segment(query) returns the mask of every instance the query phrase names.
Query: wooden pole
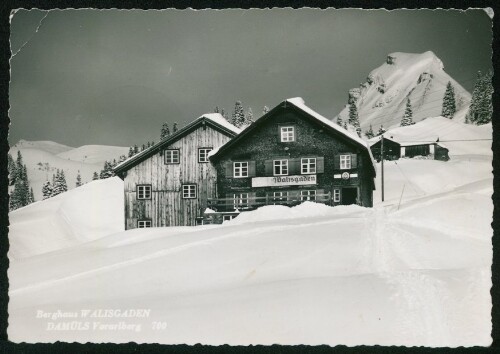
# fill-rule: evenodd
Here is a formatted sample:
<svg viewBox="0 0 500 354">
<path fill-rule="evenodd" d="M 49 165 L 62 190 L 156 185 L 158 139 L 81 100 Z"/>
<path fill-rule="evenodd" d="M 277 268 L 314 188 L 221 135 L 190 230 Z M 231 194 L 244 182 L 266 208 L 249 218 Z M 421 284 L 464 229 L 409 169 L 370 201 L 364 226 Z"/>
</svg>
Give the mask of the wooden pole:
<svg viewBox="0 0 500 354">
<path fill-rule="evenodd" d="M 382 133 L 381 138 L 381 199 L 383 203 L 384 201 L 384 137 Z"/>
</svg>

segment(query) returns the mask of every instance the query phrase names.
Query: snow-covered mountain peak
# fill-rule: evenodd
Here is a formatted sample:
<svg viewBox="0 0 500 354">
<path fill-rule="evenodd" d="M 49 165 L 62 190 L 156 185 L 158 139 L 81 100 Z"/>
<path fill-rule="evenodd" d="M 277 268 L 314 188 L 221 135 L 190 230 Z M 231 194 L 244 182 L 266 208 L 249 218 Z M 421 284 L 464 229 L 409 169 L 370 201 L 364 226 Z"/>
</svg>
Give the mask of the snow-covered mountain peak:
<svg viewBox="0 0 500 354">
<path fill-rule="evenodd" d="M 413 112 L 413 120 L 417 122 L 431 116 L 437 116 L 441 114 L 442 99 L 448 82 L 452 84 L 455 90 L 458 111 L 454 119 L 462 121 L 470 101 L 470 94 L 456 81 L 444 71 L 444 64 L 431 50 L 423 53 L 414 53 L 394 52 L 388 54 L 384 63 L 369 73 L 366 80 L 357 87 L 349 90 L 347 104 L 335 119 L 339 117 L 343 120 L 347 120 L 349 116 L 349 104 L 355 103 L 357 107 L 362 130 L 366 131 L 371 123 L 375 131 L 381 124 L 386 128 L 399 126 L 406 105 L 406 101 L 410 99 Z"/>
</svg>

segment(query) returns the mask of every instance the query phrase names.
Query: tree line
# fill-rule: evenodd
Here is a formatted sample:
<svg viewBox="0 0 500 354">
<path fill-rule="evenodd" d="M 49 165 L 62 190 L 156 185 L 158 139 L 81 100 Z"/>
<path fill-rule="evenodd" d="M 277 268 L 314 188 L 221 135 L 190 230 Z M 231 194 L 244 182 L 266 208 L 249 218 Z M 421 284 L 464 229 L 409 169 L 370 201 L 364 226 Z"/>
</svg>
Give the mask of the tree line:
<svg viewBox="0 0 500 354">
<path fill-rule="evenodd" d="M 29 185 L 27 170 L 27 166 L 23 163 L 22 153 L 18 150 L 15 162 L 12 156 L 8 153 L 8 161 L 9 183 L 13 188 L 10 194 L 9 205 L 9 210 L 12 211 L 29 204 L 35 201 L 34 197 L 33 190 Z"/>
</svg>

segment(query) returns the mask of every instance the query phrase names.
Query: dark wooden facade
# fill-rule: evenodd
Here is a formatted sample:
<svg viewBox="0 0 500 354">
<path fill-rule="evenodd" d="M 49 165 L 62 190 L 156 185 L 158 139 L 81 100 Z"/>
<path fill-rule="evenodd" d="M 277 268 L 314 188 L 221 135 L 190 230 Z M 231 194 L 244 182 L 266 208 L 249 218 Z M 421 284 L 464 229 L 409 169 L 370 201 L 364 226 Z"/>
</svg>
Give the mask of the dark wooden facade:
<svg viewBox="0 0 500 354">
<path fill-rule="evenodd" d="M 384 137 L 384 160 L 396 160 L 402 157 L 413 158 L 419 156 L 430 156 L 432 155 L 435 160 L 448 161 L 449 159 L 448 149 L 436 142 L 419 144 L 399 142 L 390 138 Z M 370 148 L 376 161 L 380 162 L 381 158 L 381 140 L 378 140 L 371 144 Z"/>
<path fill-rule="evenodd" d="M 401 156 L 401 147 L 399 143 L 395 141 L 388 138 L 384 138 L 384 160 L 398 160 Z M 381 140 L 378 141 L 371 145 L 370 148 L 372 152 L 373 156 L 376 160 L 376 161 L 380 162 L 381 158 Z"/>
<path fill-rule="evenodd" d="M 223 145 L 236 135 L 235 129 L 228 129 L 227 125 L 221 125 L 205 117 L 201 117 L 161 142 L 133 157 L 116 167 L 114 172 L 124 180 L 125 206 L 125 229 L 132 229 L 138 227 L 185 226 L 195 225 L 198 218 L 202 216 L 207 204 L 207 199 L 215 197 L 216 179 L 216 172 L 214 166 L 208 161 L 200 162 L 200 149 L 216 149 Z M 167 153 L 172 155 L 167 158 Z"/>
<path fill-rule="evenodd" d="M 342 128 L 334 125 L 324 118 L 320 119 L 309 109 L 285 100 L 220 149 L 211 158 L 217 172 L 217 199 L 208 204 L 212 209 L 219 212 L 250 209 L 267 204 L 278 204 L 293 205 L 308 200 L 326 203 L 330 205 L 349 204 L 357 204 L 368 207 L 373 206 L 373 198 L 375 167 L 369 148 L 362 140 L 355 138 Z M 288 131 L 293 126 L 294 136 L 293 141 L 283 141 L 283 131 Z M 241 162 L 249 169 L 241 176 L 240 170 Z M 286 163 L 287 169 L 281 168 Z"/>
</svg>

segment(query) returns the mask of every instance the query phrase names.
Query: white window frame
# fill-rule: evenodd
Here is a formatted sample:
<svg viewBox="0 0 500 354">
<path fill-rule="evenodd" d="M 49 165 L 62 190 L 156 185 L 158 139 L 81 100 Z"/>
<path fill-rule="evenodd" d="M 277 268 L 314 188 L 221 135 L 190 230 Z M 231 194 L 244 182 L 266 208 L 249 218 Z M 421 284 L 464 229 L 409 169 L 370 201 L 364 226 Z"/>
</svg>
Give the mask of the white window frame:
<svg viewBox="0 0 500 354">
<path fill-rule="evenodd" d="M 197 185 L 195 184 L 183 184 L 182 187 L 182 199 L 196 199 L 197 197 Z"/>
<path fill-rule="evenodd" d="M 336 202 L 340 202 L 341 200 L 341 190 L 339 189 L 334 189 L 333 194 L 333 199 L 334 197 L 333 201 Z"/>
<path fill-rule="evenodd" d="M 235 215 L 223 215 L 223 222 L 232 220 L 233 218 L 234 220 Z"/>
<path fill-rule="evenodd" d="M 350 154 L 342 154 L 344 155 L 340 155 L 340 169 L 344 170 L 345 169 L 351 169 L 352 163 Z"/>
<path fill-rule="evenodd" d="M 168 164 L 179 164 L 180 162 L 180 150 L 178 149 L 169 149 L 165 150 L 165 163 Z"/>
<path fill-rule="evenodd" d="M 273 160 L 273 175 L 275 176 L 279 176 L 288 175 L 289 171 L 288 159 L 280 159 L 278 160 Z M 279 170 L 279 173 L 276 173 L 276 168 L 280 169 Z"/>
<path fill-rule="evenodd" d="M 149 219 L 146 219 L 142 220 L 138 220 L 137 223 L 137 228 L 148 228 L 152 227 L 152 221 Z"/>
<path fill-rule="evenodd" d="M 248 208 L 249 204 L 249 194 L 248 192 L 244 192 L 242 193 L 234 193 L 233 196 L 233 205 L 235 210 L 237 209 L 241 209 Z"/>
<path fill-rule="evenodd" d="M 241 162 L 233 162 L 233 177 L 236 178 L 245 178 L 249 176 L 249 165 L 248 161 L 245 161 Z"/>
<path fill-rule="evenodd" d="M 301 198 L 301 201 L 316 201 L 316 194 L 317 196 L 316 190 L 301 190 L 300 194 Z"/>
<path fill-rule="evenodd" d="M 317 170 L 317 159 L 315 158 L 301 158 L 301 174 L 315 174 Z"/>
<path fill-rule="evenodd" d="M 137 185 L 136 187 L 137 199 L 140 200 L 150 200 L 152 196 L 152 187 L 153 186 L 144 184 L 145 185 Z"/>
<path fill-rule="evenodd" d="M 295 140 L 295 126 L 281 126 L 280 129 L 280 141 L 283 142 L 294 142 Z"/>
<path fill-rule="evenodd" d="M 284 201 L 288 201 L 288 191 L 274 191 L 273 194 L 273 202 L 275 205 L 278 200 L 280 202 Z"/>
<path fill-rule="evenodd" d="M 198 148 L 198 162 L 201 163 L 207 163 L 209 162 L 208 155 L 213 149 L 214 148 Z"/>
</svg>

